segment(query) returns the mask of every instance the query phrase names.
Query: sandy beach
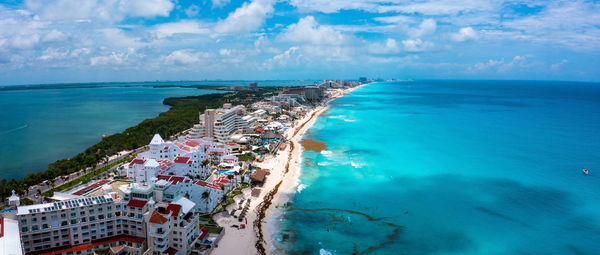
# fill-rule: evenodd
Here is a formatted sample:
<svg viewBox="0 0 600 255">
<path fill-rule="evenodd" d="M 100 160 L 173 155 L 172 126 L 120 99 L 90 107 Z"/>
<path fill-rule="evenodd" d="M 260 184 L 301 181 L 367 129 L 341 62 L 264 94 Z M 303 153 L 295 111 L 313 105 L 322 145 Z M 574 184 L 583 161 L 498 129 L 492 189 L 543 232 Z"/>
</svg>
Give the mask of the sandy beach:
<svg viewBox="0 0 600 255">
<path fill-rule="evenodd" d="M 279 151 L 277 155 L 268 156 L 262 163 L 254 163 L 262 168 L 270 169 L 270 173 L 262 187 L 253 187 L 260 190 L 260 194 L 253 197 L 249 188 L 235 198 L 236 204 L 230 205 L 229 212 L 242 199 L 251 199 L 250 208 L 246 216 L 247 222 L 246 229 L 239 229 L 231 226 L 246 223 L 240 222 L 225 212 L 214 216 L 215 221 L 224 228 L 225 234 L 211 254 L 257 254 L 270 253 L 274 248 L 270 239 L 270 233 L 265 224 L 277 211 L 276 207 L 286 202 L 295 191 L 301 168 L 300 163 L 303 149 L 300 141 L 305 132 L 314 124 L 317 119 L 327 109 L 327 105 L 314 108 L 310 111 L 283 135 L 290 141 L 290 146 L 286 146 L 285 150 Z M 359 87 L 334 92 L 330 101 L 341 96 Z M 265 241 L 257 242 L 261 238 Z M 261 214 L 263 219 L 259 221 Z"/>
</svg>

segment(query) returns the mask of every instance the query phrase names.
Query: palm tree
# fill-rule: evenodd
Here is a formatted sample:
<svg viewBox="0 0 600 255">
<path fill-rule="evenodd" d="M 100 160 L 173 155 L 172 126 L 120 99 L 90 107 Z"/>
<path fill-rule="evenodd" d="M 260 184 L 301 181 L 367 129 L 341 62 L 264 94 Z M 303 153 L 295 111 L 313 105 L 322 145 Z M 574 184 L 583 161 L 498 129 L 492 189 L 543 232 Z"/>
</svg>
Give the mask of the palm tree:
<svg viewBox="0 0 600 255">
<path fill-rule="evenodd" d="M 202 194 L 201 196 L 206 202 L 206 211 L 208 211 L 208 207 L 210 195 L 210 191 L 209 190 L 205 190 Z"/>
</svg>

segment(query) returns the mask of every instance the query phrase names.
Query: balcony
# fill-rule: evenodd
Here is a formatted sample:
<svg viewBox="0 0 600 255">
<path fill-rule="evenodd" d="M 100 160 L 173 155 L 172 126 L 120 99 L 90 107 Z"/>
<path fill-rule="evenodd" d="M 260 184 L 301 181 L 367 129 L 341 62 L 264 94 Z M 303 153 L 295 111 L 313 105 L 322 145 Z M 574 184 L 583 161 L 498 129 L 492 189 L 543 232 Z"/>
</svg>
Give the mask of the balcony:
<svg viewBox="0 0 600 255">
<path fill-rule="evenodd" d="M 166 238 L 154 238 L 153 241 L 156 247 L 157 246 L 167 246 L 168 244 L 168 239 Z"/>
<path fill-rule="evenodd" d="M 169 234 L 170 230 L 171 229 L 164 229 L 161 231 L 155 231 L 149 232 L 149 233 L 151 237 L 160 238 L 164 238 Z"/>
</svg>

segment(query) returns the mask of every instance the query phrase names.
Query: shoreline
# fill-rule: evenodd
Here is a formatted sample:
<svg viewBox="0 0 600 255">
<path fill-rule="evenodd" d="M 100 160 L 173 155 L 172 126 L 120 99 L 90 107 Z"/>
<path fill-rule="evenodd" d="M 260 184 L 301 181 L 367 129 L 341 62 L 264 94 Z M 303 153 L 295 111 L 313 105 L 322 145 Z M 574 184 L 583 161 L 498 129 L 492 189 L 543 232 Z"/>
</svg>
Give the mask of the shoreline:
<svg viewBox="0 0 600 255">
<path fill-rule="evenodd" d="M 314 124 L 320 115 L 328 109 L 330 102 L 365 85 L 361 85 L 356 87 L 340 91 L 334 94 L 324 105 L 318 106 L 307 113 L 303 118 L 298 121 L 298 125 L 286 131 L 285 136 L 290 143 L 285 149 L 257 164 L 259 167 L 271 170 L 264 184 L 260 188 L 260 194 L 256 197 L 251 196 L 250 191 L 246 190 L 241 196 L 251 199 L 250 207 L 246 219 L 248 223 L 246 229 L 237 229 L 231 225 L 240 223 L 224 212 L 214 216 L 215 221 L 224 228 L 225 233 L 211 254 L 268 254 L 272 252 L 272 234 L 267 228 L 267 222 L 277 210 L 275 206 L 284 203 L 294 196 L 289 196 L 290 192 L 298 186 L 301 169 L 300 161 L 303 150 L 300 140 L 304 135 Z M 236 198 L 236 202 L 242 198 Z"/>
<path fill-rule="evenodd" d="M 301 129 L 296 131 L 296 134 L 290 139 L 291 143 L 296 145 L 297 150 L 292 152 L 290 166 L 296 168 L 282 180 L 283 186 L 276 195 L 267 211 L 264 223 L 267 223 L 267 219 L 274 217 L 274 215 L 279 214 L 281 215 L 281 211 L 277 207 L 284 204 L 292 199 L 297 191 L 297 188 L 300 183 L 300 176 L 302 172 L 302 155 L 305 150 L 301 142 L 301 141 L 306 133 L 315 123 L 322 114 L 326 112 L 335 100 L 348 94 L 359 88 L 369 84 L 364 84 L 352 88 L 346 89 L 341 93 L 328 100 L 325 105 L 315 110 L 315 118 L 309 119 Z M 265 228 L 265 248 L 268 254 L 275 252 L 276 248 L 273 242 L 273 236 L 279 229 L 272 229 L 270 232 L 269 229 Z"/>
</svg>

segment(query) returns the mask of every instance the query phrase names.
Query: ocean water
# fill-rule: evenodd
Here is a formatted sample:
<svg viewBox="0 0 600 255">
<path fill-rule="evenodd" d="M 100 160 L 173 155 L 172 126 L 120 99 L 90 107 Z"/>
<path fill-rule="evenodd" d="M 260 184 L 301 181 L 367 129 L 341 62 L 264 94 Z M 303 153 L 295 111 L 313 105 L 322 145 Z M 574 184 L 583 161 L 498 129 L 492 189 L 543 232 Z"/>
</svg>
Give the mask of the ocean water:
<svg viewBox="0 0 600 255">
<path fill-rule="evenodd" d="M 490 81 L 415 81 L 411 82 L 377 83 L 363 87 L 337 100 L 309 131 L 306 137 L 327 143 L 328 148 L 320 153 L 304 151 L 298 191 L 285 209 L 275 237 L 278 252 L 292 254 L 600 254 L 600 84 L 556 82 Z M 590 175 L 583 175 L 582 168 L 590 169 Z"/>
<path fill-rule="evenodd" d="M 12 90 L 0 91 L 0 168 L 0 178 L 20 178 L 29 173 L 45 170 L 48 164 L 60 159 L 71 157 L 92 145 L 100 141 L 103 134 L 108 135 L 122 131 L 141 122 L 142 120 L 155 117 L 160 113 L 166 111 L 169 107 L 162 104 L 164 98 L 218 93 L 221 91 L 174 87 L 166 88 L 155 88 L 137 85 L 124 87 L 118 84 L 110 87 L 77 88 L 57 89 Z"/>
</svg>

